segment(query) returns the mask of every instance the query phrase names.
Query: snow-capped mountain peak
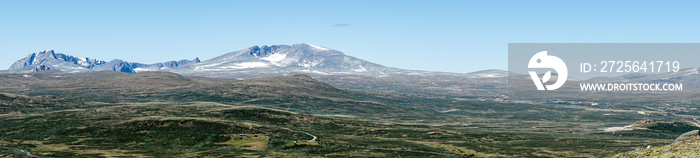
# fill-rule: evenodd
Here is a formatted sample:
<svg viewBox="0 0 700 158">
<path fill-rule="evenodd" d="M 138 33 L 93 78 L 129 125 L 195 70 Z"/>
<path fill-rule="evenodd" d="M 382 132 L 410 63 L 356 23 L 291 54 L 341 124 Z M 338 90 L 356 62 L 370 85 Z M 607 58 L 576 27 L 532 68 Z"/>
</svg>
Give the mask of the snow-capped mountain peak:
<svg viewBox="0 0 700 158">
<path fill-rule="evenodd" d="M 54 69 L 66 72 L 113 71 L 132 73 L 146 71 L 169 71 L 185 75 L 219 77 L 251 78 L 256 77 L 302 73 L 307 73 L 323 75 L 355 75 L 370 76 L 407 75 L 424 75 L 439 74 L 446 75 L 455 73 L 447 73 L 409 70 L 387 67 L 350 56 L 340 51 L 307 43 L 288 45 L 272 45 L 254 46 L 222 55 L 202 62 L 197 57 L 193 60 L 184 60 L 150 64 L 144 64 L 119 60 L 106 61 L 83 57 L 77 57 L 56 53 L 52 50 L 47 50 L 31 54 L 12 65 L 13 71 L 36 71 Z"/>
<path fill-rule="evenodd" d="M 61 61 L 71 63 L 82 67 L 89 68 L 92 66 L 99 65 L 107 62 L 95 59 L 81 57 L 77 57 L 60 53 L 55 53 L 54 50 L 43 50 L 43 51 L 32 53 L 25 57 L 17 61 L 11 65 L 9 69 L 17 69 L 26 67 L 32 65 L 40 66 L 42 64 L 49 66 L 53 66 L 56 67 L 58 63 L 54 61 Z"/>
<path fill-rule="evenodd" d="M 36 71 L 52 69 L 61 70 L 65 72 L 83 72 L 107 70 L 131 73 L 141 71 L 161 71 L 165 69 L 168 69 L 200 62 L 198 58 L 191 61 L 187 60 L 173 61 L 161 63 L 149 64 L 145 64 L 122 61 L 123 60 L 113 60 L 109 62 L 92 58 L 82 57 L 77 57 L 61 53 L 57 53 L 53 50 L 43 50 L 43 51 L 32 53 L 11 65 L 9 69 L 31 71 Z"/>
<path fill-rule="evenodd" d="M 237 74 L 257 76 L 265 76 L 279 74 L 310 73 L 329 74 L 383 74 L 387 72 L 400 72 L 398 71 L 389 71 L 389 69 L 393 70 L 396 68 L 389 68 L 353 57 L 339 51 L 307 43 L 302 44 L 284 45 L 271 45 L 255 46 L 245 49 L 225 54 L 203 62 L 174 70 L 173 72 L 188 74 L 193 74 L 230 75 Z"/>
</svg>

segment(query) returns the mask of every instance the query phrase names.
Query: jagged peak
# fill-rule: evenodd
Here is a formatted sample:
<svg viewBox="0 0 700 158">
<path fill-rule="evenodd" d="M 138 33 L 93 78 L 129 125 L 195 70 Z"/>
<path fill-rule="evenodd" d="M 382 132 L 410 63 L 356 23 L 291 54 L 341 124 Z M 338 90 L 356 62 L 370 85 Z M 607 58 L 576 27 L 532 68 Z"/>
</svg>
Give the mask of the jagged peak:
<svg viewBox="0 0 700 158">
<path fill-rule="evenodd" d="M 54 50 L 41 50 L 43 51 L 35 52 L 33 53 L 28 56 L 28 57 L 30 56 L 36 58 L 36 57 L 47 56 L 52 58 L 56 58 L 56 54 Z M 63 53 L 59 53 L 57 54 L 61 54 Z"/>
<path fill-rule="evenodd" d="M 300 43 L 302 44 L 282 45 L 267 45 L 257 46 L 259 45 L 253 46 L 248 48 L 249 52 L 249 54 L 255 57 L 260 58 L 268 56 L 274 54 L 279 53 L 280 49 L 293 48 L 300 48 L 302 49 L 307 48 L 318 51 L 324 51 L 331 50 L 331 49 L 311 44 L 307 43 Z"/>
<path fill-rule="evenodd" d="M 265 57 L 269 55 L 277 53 L 280 48 L 290 47 L 287 45 L 276 45 L 266 46 L 268 45 L 259 46 L 255 45 L 257 46 L 250 47 L 249 50 L 250 50 L 249 54 L 255 57 L 261 58 L 259 57 Z"/>
<path fill-rule="evenodd" d="M 43 50 L 36 52 L 31 53 L 29 56 L 34 55 L 41 55 L 45 54 L 49 55 L 52 54 L 56 54 L 54 50 L 50 49 L 45 49 L 47 50 Z M 62 53 L 57 53 L 60 54 Z"/>
<path fill-rule="evenodd" d="M 66 62 L 70 62 L 84 67 L 87 67 L 91 65 L 97 65 L 105 62 L 103 61 L 89 58 L 81 57 L 77 57 L 60 53 L 56 53 L 54 50 L 48 49 L 37 52 L 32 53 L 25 57 L 17 61 L 11 65 L 9 69 L 13 69 L 22 68 L 32 65 L 38 65 L 45 64 L 45 62 L 49 62 L 52 60 L 61 60 Z"/>
<path fill-rule="evenodd" d="M 70 55 L 59 53 L 51 49 L 47 49 L 29 54 L 29 55 L 17 61 L 11 65 L 9 69 L 23 69 L 35 71 L 38 71 L 50 69 L 57 69 L 69 72 L 77 72 L 96 71 L 107 70 L 127 72 L 137 72 L 133 70 L 140 67 L 142 68 L 137 70 L 149 70 L 156 71 L 164 68 L 166 69 L 194 63 L 198 63 L 202 61 L 198 58 L 193 59 L 195 60 L 187 60 L 173 61 L 151 64 L 144 64 L 133 62 L 129 62 L 118 59 L 115 59 L 108 62 L 92 58 L 82 57 L 77 57 Z"/>
</svg>

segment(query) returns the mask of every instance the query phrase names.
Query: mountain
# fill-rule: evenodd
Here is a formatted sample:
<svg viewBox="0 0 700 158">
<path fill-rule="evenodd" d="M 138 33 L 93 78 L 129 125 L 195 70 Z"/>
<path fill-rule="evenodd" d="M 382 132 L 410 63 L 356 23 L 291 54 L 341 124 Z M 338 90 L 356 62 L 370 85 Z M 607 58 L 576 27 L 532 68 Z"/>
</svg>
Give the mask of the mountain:
<svg viewBox="0 0 700 158">
<path fill-rule="evenodd" d="M 99 71 L 113 71 L 131 73 L 146 71 L 164 71 L 171 72 L 186 76 L 193 76 L 236 79 L 246 79 L 273 76 L 281 76 L 299 74 L 306 74 L 318 80 L 340 88 L 347 88 L 421 95 L 459 97 L 485 96 L 489 97 L 500 94 L 492 89 L 504 89 L 507 71 L 499 70 L 487 70 L 470 73 L 457 73 L 410 70 L 389 67 L 363 60 L 349 55 L 340 51 L 306 43 L 286 45 L 255 46 L 232 52 L 201 62 L 197 59 L 189 61 L 185 60 L 151 64 L 144 64 L 128 62 L 117 59 L 107 62 L 90 58 L 80 58 L 48 50 L 31 54 L 12 65 L 8 71 L 0 73 L 17 73 L 46 70 L 58 70 L 71 73 Z M 478 80 L 482 78 L 488 78 L 485 80 Z"/>
<path fill-rule="evenodd" d="M 280 76 L 298 74 L 307 74 L 315 79 L 329 84 L 335 87 L 399 93 L 420 95 L 457 97 L 472 96 L 491 96 L 499 94 L 490 90 L 482 91 L 482 89 L 500 89 L 505 88 L 505 77 L 508 71 L 498 70 L 487 70 L 470 73 L 457 73 L 410 70 L 389 67 L 374 63 L 354 57 L 340 51 L 306 43 L 289 45 L 255 46 L 225 54 L 203 62 L 189 65 L 169 70 L 172 72 L 188 76 L 199 76 L 221 78 L 246 79 L 270 76 Z M 488 80 L 480 80 L 474 78 L 488 78 Z"/>
<path fill-rule="evenodd" d="M 92 58 L 77 57 L 48 50 L 33 53 L 11 65 L 9 69 L 0 73 L 13 73 L 34 71 L 59 70 L 70 73 L 98 71 L 113 71 L 131 73 L 146 71 L 166 71 L 188 76 L 195 76 L 238 79 L 244 79 L 273 76 L 300 74 L 307 74 L 319 80 L 341 88 L 352 88 L 398 92 L 408 92 L 412 94 L 424 93 L 437 94 L 453 93 L 457 96 L 465 96 L 464 90 L 489 88 L 494 89 L 504 89 L 505 78 L 510 72 L 501 70 L 486 70 L 469 73 L 456 73 L 410 70 L 388 67 L 357 58 L 337 50 L 306 43 L 289 45 L 271 45 L 255 46 L 232 52 L 204 61 L 198 59 L 173 61 L 151 64 L 134 63 L 116 59 L 108 62 Z M 612 77 L 595 77 L 585 82 L 602 82 L 673 83 L 686 83 L 687 88 L 700 88 L 700 68 L 687 68 L 676 72 L 653 74 L 644 74 L 638 73 Z M 489 81 L 471 80 L 475 78 L 489 78 Z M 528 77 L 524 75 L 523 81 L 529 81 Z"/>
<path fill-rule="evenodd" d="M 11 70 L 16 69 L 41 70 L 36 68 L 50 69 L 69 70 L 66 72 L 82 72 L 97 65 L 107 63 L 104 61 L 90 58 L 78 57 L 67 55 L 60 53 L 56 53 L 52 50 L 46 50 L 30 54 L 24 58 L 21 59 L 12 64 L 9 68 Z"/>
<path fill-rule="evenodd" d="M 505 77 L 507 71 L 497 70 L 487 70 L 465 74 L 459 73 L 438 72 L 402 69 L 389 67 L 367 61 L 351 56 L 339 51 L 306 43 L 289 45 L 254 46 L 241 50 L 232 52 L 201 62 L 197 57 L 193 60 L 182 60 L 151 64 L 146 64 L 131 62 L 115 59 L 109 62 L 92 58 L 77 57 L 61 53 L 57 53 L 52 50 L 46 50 L 30 54 L 12 64 L 9 68 L 10 72 L 20 72 L 54 70 L 60 70 L 65 72 L 74 73 L 97 71 L 114 71 L 130 73 L 145 71 L 167 71 L 190 76 L 198 76 L 232 78 L 254 78 L 267 76 L 290 75 L 294 74 L 341 75 L 381 76 L 400 75 L 456 75 L 474 78 L 491 77 Z"/>
<path fill-rule="evenodd" d="M 187 75 L 214 77 L 241 78 L 251 78 L 302 73 L 322 75 L 359 75 L 378 76 L 408 74 L 424 75 L 431 74 L 436 74 L 435 72 L 408 70 L 388 67 L 353 57 L 339 51 L 306 43 L 301 44 L 287 45 L 255 46 L 241 50 L 225 54 L 203 62 L 174 69 L 171 72 Z"/>
<path fill-rule="evenodd" d="M 105 70 L 132 73 L 142 71 L 156 71 L 169 69 L 200 62 L 198 58 L 191 60 L 169 61 L 169 62 L 150 64 L 145 64 L 130 62 L 119 60 L 113 60 L 108 62 L 92 58 L 78 57 L 54 52 L 54 50 L 45 50 L 39 52 L 33 53 L 17 61 L 10 66 L 9 70 L 29 71 L 58 70 L 75 73 L 76 72 L 80 72 L 101 71 Z"/>
</svg>

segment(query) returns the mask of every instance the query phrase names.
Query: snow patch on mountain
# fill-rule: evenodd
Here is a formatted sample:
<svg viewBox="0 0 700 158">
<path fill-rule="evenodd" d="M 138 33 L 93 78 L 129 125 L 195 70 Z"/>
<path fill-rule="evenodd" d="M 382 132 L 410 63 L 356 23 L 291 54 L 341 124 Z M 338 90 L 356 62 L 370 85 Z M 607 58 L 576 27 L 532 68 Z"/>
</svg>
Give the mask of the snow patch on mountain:
<svg viewBox="0 0 700 158">
<path fill-rule="evenodd" d="M 471 77 L 469 78 L 496 78 L 505 77 L 509 74 L 508 73 L 507 71 L 499 70 L 481 70 L 483 71 L 472 72 L 467 74 Z"/>
<path fill-rule="evenodd" d="M 367 72 L 367 69 L 362 66 L 359 66 L 359 68 L 353 70 L 353 71 L 358 72 Z"/>
<path fill-rule="evenodd" d="M 311 70 L 307 69 L 305 70 L 301 70 L 301 72 L 309 73 L 313 73 L 325 75 L 329 75 L 330 73 L 323 72 L 315 70 Z"/>
<path fill-rule="evenodd" d="M 330 50 L 330 49 L 322 47 L 307 43 L 303 43 L 310 46 L 313 48 L 324 51 Z"/>
<path fill-rule="evenodd" d="M 308 60 L 310 59 L 306 59 L 301 61 L 300 61 L 298 65 L 302 67 L 309 68 L 311 68 L 317 66 L 323 62 L 325 60 L 323 59 L 316 59 Z"/>
<path fill-rule="evenodd" d="M 256 68 L 260 68 L 269 67 L 270 65 L 269 63 L 261 62 L 248 62 L 234 63 L 233 65 L 223 66 L 217 66 L 223 64 L 224 62 L 221 63 L 218 63 L 200 66 L 196 66 L 195 69 L 197 71 L 223 71 L 232 70 L 243 69 Z"/>
<path fill-rule="evenodd" d="M 136 68 L 132 69 L 136 72 L 139 72 L 150 71 L 150 69 L 146 68 Z"/>
<path fill-rule="evenodd" d="M 294 59 L 287 58 L 288 53 L 275 53 L 268 56 L 260 58 L 262 60 L 269 61 L 272 65 L 284 67 L 284 66 L 288 66 L 290 64 L 294 62 Z"/>
<path fill-rule="evenodd" d="M 232 66 L 223 67 L 225 68 L 236 69 L 240 69 L 255 68 L 268 67 L 269 65 L 268 63 L 258 62 L 245 62 L 241 63 L 237 63 Z"/>
<path fill-rule="evenodd" d="M 260 58 L 260 59 L 272 62 L 279 62 L 285 59 L 286 59 L 287 55 L 286 53 L 274 53 L 276 54 L 268 55 L 270 56 Z"/>
<path fill-rule="evenodd" d="M 85 57 L 79 57 L 78 60 L 79 58 L 78 63 L 79 65 L 84 66 L 86 67 L 90 65 L 91 64 L 87 62 L 87 58 Z"/>
</svg>

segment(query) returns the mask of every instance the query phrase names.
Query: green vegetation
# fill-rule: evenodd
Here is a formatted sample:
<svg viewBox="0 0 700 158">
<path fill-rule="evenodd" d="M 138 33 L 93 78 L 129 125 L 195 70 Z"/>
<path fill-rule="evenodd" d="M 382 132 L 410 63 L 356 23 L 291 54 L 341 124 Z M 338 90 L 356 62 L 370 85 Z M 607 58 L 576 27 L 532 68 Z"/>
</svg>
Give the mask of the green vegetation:
<svg viewBox="0 0 700 158">
<path fill-rule="evenodd" d="M 30 73 L 31 77 L 13 74 L 0 75 L 0 89 L 17 94 L 0 94 L 0 137 L 0 156 L 22 157 L 21 149 L 43 157 L 254 157 L 258 156 L 281 157 L 468 157 L 606 157 L 651 145 L 657 146 L 671 143 L 679 133 L 698 128 L 682 122 L 693 122 L 692 117 L 672 115 L 643 115 L 638 113 L 640 106 L 617 104 L 613 107 L 601 105 L 589 106 L 548 101 L 525 103 L 503 102 L 479 99 L 449 98 L 438 98 L 335 88 L 304 75 L 281 77 L 270 77 L 240 81 L 232 80 L 186 77 L 170 73 L 158 72 L 128 74 L 100 72 L 69 75 L 53 72 Z M 627 126 L 637 121 L 650 119 L 660 121 L 637 126 L 644 129 L 604 132 L 606 128 Z M 241 133 L 265 135 L 263 137 L 236 137 Z M 316 136 L 315 142 L 293 142 L 312 139 Z"/>
<path fill-rule="evenodd" d="M 235 148 L 245 149 L 252 150 L 265 150 L 268 143 L 269 137 L 256 137 L 250 136 L 252 137 L 247 137 L 229 136 L 232 138 L 226 142 L 222 143 L 225 144 L 230 145 Z"/>
<path fill-rule="evenodd" d="M 700 127 L 694 126 L 686 123 L 680 122 L 673 122 L 669 123 L 663 122 L 658 122 L 656 123 L 651 123 L 644 126 L 641 127 L 643 127 L 651 130 L 658 131 L 676 133 L 682 133 L 694 130 L 699 130 L 700 128 Z"/>
<path fill-rule="evenodd" d="M 38 115 L 9 115 L 0 117 L 0 126 L 9 128 L 0 128 L 0 144 L 7 148 L 28 150 L 37 155 L 54 157 L 71 156 L 159 156 L 168 155 L 180 157 L 203 156 L 233 156 L 252 155 L 285 156 L 303 155 L 312 156 L 352 155 L 357 151 L 365 151 L 384 156 L 462 156 L 478 156 L 482 157 L 495 156 L 565 156 L 586 155 L 592 157 L 598 157 L 631 150 L 642 144 L 660 145 L 670 142 L 662 139 L 649 139 L 630 137 L 604 136 L 558 133 L 516 132 L 501 132 L 486 130 L 445 128 L 427 125 L 395 123 L 380 121 L 365 121 L 341 118 L 322 117 L 251 106 L 235 106 L 215 103 L 197 102 L 195 103 L 139 103 L 121 104 L 77 110 L 66 110 L 42 113 Z M 259 133 L 269 137 L 266 147 L 261 150 L 254 145 L 247 146 L 257 139 L 231 139 L 231 135 L 236 135 L 241 133 Z M 312 137 L 296 131 L 302 131 L 317 135 L 319 145 L 299 143 L 291 146 L 287 144 L 296 140 L 308 140 Z M 541 140 L 554 140 L 545 142 Z"/>
<path fill-rule="evenodd" d="M 30 112 L 39 111 L 44 111 L 62 109 L 80 108 L 85 106 L 82 102 L 70 99 L 61 98 L 53 96 L 42 96 L 32 97 L 21 95 L 10 94 L 4 93 L 0 93 L 0 114 L 26 113 Z"/>
<path fill-rule="evenodd" d="M 316 146 L 320 145 L 319 143 L 315 142 L 290 142 L 286 144 L 283 146 L 288 147 L 299 147 L 312 146 Z"/>
</svg>

